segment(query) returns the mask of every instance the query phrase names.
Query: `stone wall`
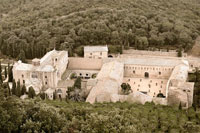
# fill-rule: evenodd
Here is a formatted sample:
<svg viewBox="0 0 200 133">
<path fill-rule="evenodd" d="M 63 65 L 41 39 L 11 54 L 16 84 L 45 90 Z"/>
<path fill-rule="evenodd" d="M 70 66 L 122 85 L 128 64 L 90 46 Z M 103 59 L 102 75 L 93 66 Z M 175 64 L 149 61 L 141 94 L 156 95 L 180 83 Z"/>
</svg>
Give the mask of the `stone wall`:
<svg viewBox="0 0 200 133">
<path fill-rule="evenodd" d="M 144 78 L 146 73 L 146 76 L 148 76 L 148 78 L 157 78 L 161 79 L 159 78 L 165 79 L 169 78 L 173 70 L 173 67 L 169 67 L 153 66 L 146 66 L 142 65 L 144 66 L 138 65 L 131 65 L 125 64 L 124 72 L 124 76 L 127 77 Z"/>
<path fill-rule="evenodd" d="M 68 69 L 75 70 L 100 70 L 102 66 L 102 59 L 98 59 L 86 58 L 70 57 L 69 60 L 69 62 Z"/>
</svg>

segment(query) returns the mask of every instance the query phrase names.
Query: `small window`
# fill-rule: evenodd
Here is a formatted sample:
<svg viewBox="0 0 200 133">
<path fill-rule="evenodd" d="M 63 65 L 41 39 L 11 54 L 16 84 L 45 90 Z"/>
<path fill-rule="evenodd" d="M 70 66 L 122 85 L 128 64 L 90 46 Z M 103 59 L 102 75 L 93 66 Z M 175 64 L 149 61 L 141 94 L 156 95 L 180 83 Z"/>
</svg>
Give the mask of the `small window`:
<svg viewBox="0 0 200 133">
<path fill-rule="evenodd" d="M 135 71 L 133 71 L 133 74 L 135 74 Z"/>
<path fill-rule="evenodd" d="M 190 92 L 190 90 L 186 91 L 189 92 Z"/>
<path fill-rule="evenodd" d="M 22 78 L 24 78 L 24 75 L 22 73 Z"/>
<path fill-rule="evenodd" d="M 137 86 L 140 87 L 140 85 Z"/>
<path fill-rule="evenodd" d="M 47 76 L 44 77 L 47 78 Z"/>
<path fill-rule="evenodd" d="M 130 81 L 130 79 L 127 80 Z"/>
<path fill-rule="evenodd" d="M 151 88 L 151 85 L 149 83 L 149 88 Z"/>
<path fill-rule="evenodd" d="M 161 87 L 162 89 L 162 84 Z"/>
<path fill-rule="evenodd" d="M 161 93 L 161 90 L 159 90 L 159 93 Z"/>
<path fill-rule="evenodd" d="M 163 83 L 163 81 L 160 82 Z"/>
<path fill-rule="evenodd" d="M 156 87 L 158 85 L 156 82 Z"/>
<path fill-rule="evenodd" d="M 46 85 L 49 83 L 45 82 Z"/>
<path fill-rule="evenodd" d="M 88 74 L 85 75 L 88 76 Z"/>
<path fill-rule="evenodd" d="M 100 52 L 100 55 L 102 55 L 102 52 Z"/>
<path fill-rule="evenodd" d="M 159 72 L 159 75 L 161 75 L 161 72 Z"/>
<path fill-rule="evenodd" d="M 23 84 L 25 84 L 25 80 L 23 80 Z"/>
<path fill-rule="evenodd" d="M 140 79 L 140 83 L 142 80 L 143 79 Z"/>
<path fill-rule="evenodd" d="M 89 54 L 92 55 L 92 53 Z"/>
<path fill-rule="evenodd" d="M 55 60 L 57 63 L 57 58 Z"/>
<path fill-rule="evenodd" d="M 80 73 L 80 76 L 82 76 L 82 73 Z"/>
<path fill-rule="evenodd" d="M 136 90 L 139 91 L 139 89 Z"/>
</svg>

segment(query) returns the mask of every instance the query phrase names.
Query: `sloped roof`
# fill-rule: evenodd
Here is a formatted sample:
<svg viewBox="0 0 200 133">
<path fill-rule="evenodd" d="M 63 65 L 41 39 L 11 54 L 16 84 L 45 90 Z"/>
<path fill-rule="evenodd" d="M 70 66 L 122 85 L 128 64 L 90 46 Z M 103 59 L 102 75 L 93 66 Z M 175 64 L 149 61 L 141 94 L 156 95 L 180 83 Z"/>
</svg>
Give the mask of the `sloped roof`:
<svg viewBox="0 0 200 133">
<path fill-rule="evenodd" d="M 189 63 L 185 60 L 177 59 L 164 58 L 148 57 L 139 57 L 135 58 L 109 58 L 103 59 L 104 64 L 105 63 L 110 62 L 115 60 L 121 62 L 123 62 L 126 66 L 127 64 L 130 65 L 137 65 L 152 66 L 164 66 L 168 67 L 166 66 L 172 67 L 176 66 L 180 64 L 185 64 Z"/>
<path fill-rule="evenodd" d="M 33 65 L 32 64 L 28 64 L 19 62 L 14 66 L 16 66 L 15 69 L 18 70 L 27 71 L 31 71 L 33 67 Z"/>
<path fill-rule="evenodd" d="M 85 46 L 84 48 L 84 52 L 108 52 L 108 47 L 106 46 Z"/>
</svg>

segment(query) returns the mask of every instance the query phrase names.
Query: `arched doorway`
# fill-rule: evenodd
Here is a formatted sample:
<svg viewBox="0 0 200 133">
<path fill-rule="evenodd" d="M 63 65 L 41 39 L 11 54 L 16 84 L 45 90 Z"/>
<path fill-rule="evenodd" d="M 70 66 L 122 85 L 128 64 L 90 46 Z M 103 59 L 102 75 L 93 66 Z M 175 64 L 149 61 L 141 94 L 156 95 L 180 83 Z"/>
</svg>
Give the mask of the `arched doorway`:
<svg viewBox="0 0 200 133">
<path fill-rule="evenodd" d="M 159 93 L 158 92 L 157 97 L 161 98 L 165 98 L 164 94 L 163 93 Z"/>
<path fill-rule="evenodd" d="M 108 55 L 109 58 L 113 58 L 113 56 L 112 55 Z"/>
<path fill-rule="evenodd" d="M 144 76 L 145 78 L 149 78 L 149 73 L 147 72 L 145 72 Z"/>
</svg>

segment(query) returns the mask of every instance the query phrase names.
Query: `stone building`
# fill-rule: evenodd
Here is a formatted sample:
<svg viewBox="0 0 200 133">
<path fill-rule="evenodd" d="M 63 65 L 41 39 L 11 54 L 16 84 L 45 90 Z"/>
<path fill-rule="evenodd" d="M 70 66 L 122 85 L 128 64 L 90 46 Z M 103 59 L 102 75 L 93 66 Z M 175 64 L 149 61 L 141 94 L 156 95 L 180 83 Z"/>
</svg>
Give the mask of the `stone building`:
<svg viewBox="0 0 200 133">
<path fill-rule="evenodd" d="M 42 58 L 40 59 L 33 59 L 31 64 L 21 63 L 23 62 L 19 61 L 13 65 L 13 74 L 14 78 L 16 81 L 20 81 L 21 84 L 25 84 L 28 89 L 31 85 L 34 88 L 37 94 L 42 90 L 45 90 L 49 88 L 56 88 L 59 80 L 60 80 L 63 73 L 66 69 L 68 62 L 68 52 L 66 51 L 59 51 L 53 50 L 49 52 Z"/>
<path fill-rule="evenodd" d="M 49 52 L 41 59 L 33 59 L 31 64 L 27 64 L 20 61 L 14 64 L 13 71 L 14 79 L 22 84 L 24 84 L 28 87 L 32 86 L 38 94 L 42 89 L 47 94 L 49 99 L 52 99 L 55 92 L 63 99 L 66 95 L 67 87 L 73 86 L 75 80 L 70 78 L 72 74 L 82 78 L 84 83 L 83 83 L 81 88 L 85 88 L 87 90 L 88 94 L 86 101 L 91 103 L 98 102 L 115 102 L 119 101 L 123 102 L 126 101 L 135 102 L 143 104 L 152 101 L 157 104 L 172 105 L 181 105 L 186 108 L 192 106 L 194 83 L 187 82 L 188 74 L 193 67 L 198 67 L 198 60 L 194 59 L 190 59 L 186 56 L 181 58 L 175 57 L 176 53 L 172 51 L 173 55 L 168 56 L 169 53 L 155 52 L 156 53 L 141 51 L 136 51 L 137 55 L 129 51 L 116 57 L 108 58 L 108 46 L 86 46 L 84 49 L 84 58 L 76 57 L 70 57 L 68 61 L 68 53 L 65 51 L 58 51 L 54 50 Z M 131 87 L 132 92 L 128 95 L 123 95 L 121 92 L 121 83 L 128 83 Z"/>
<path fill-rule="evenodd" d="M 108 47 L 106 46 L 85 46 L 84 49 L 84 57 L 87 58 L 93 58 L 97 59 L 106 58 L 108 57 Z"/>
<path fill-rule="evenodd" d="M 102 58 L 102 67 L 99 72 L 96 79 L 88 81 L 88 89 L 91 89 L 90 93 L 86 101 L 91 103 L 98 102 L 123 101 L 127 101 L 138 102 L 143 104 L 148 101 L 148 102 L 153 101 L 157 104 L 172 105 L 177 105 L 181 104 L 185 108 L 192 106 L 193 97 L 193 93 L 194 83 L 187 82 L 188 74 L 190 66 L 188 60 L 185 58 L 172 57 L 170 58 L 162 56 L 139 56 L 138 54 L 136 59 L 134 56 L 128 56 L 124 54 L 118 58 Z M 119 86 L 115 83 L 120 81 L 114 79 L 108 73 L 114 73 L 115 77 L 119 76 L 121 72 L 121 68 L 119 64 L 123 64 L 123 83 L 127 83 L 131 86 L 132 92 L 130 95 L 121 95 L 119 92 Z M 118 67 L 116 67 L 118 71 L 114 71 L 115 64 L 118 64 Z M 100 81 L 99 79 L 100 75 L 103 75 Z"/>
</svg>

